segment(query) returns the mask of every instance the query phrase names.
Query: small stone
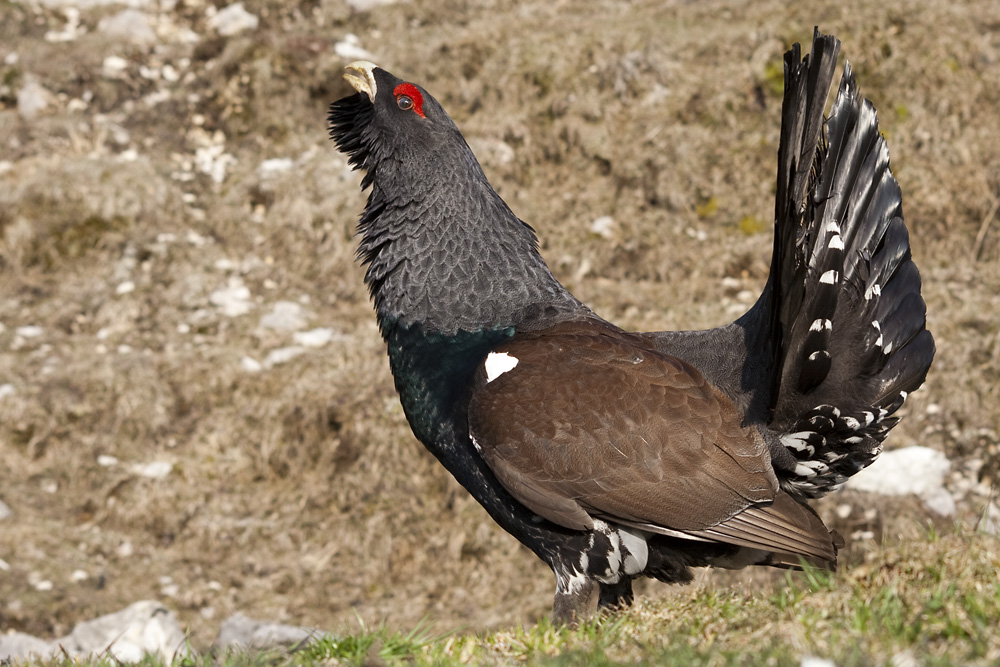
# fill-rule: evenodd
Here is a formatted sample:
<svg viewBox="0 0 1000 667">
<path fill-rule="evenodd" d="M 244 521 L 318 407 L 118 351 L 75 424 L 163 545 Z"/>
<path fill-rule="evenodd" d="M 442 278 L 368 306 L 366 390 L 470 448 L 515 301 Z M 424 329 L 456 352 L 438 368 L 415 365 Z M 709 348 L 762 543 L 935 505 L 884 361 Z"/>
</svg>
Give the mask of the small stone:
<svg viewBox="0 0 1000 667">
<path fill-rule="evenodd" d="M 134 552 L 134 547 L 130 541 L 124 541 L 117 549 L 116 551 L 119 556 L 126 558 L 132 556 Z"/>
<path fill-rule="evenodd" d="M 142 46 L 152 44 L 157 41 L 157 36 L 151 24 L 150 18 L 145 12 L 130 8 L 103 19 L 98 24 L 98 30 L 110 38 Z"/>
<path fill-rule="evenodd" d="M 399 0 L 347 0 L 347 4 L 355 11 L 360 12 L 364 12 L 369 11 L 377 7 L 395 4 Z"/>
<path fill-rule="evenodd" d="M 45 659 L 55 655 L 60 649 L 52 642 L 48 642 L 33 636 L 18 632 L 14 632 L 10 634 L 0 634 L 0 660 L 5 664 L 10 661 L 16 664 L 35 662 L 29 659 L 33 657 L 45 661 Z"/>
<path fill-rule="evenodd" d="M 119 463 L 119 459 L 115 456 L 102 454 L 97 457 L 97 462 L 99 466 L 106 467 L 113 467 Z"/>
<path fill-rule="evenodd" d="M 591 233 L 598 235 L 606 239 L 611 239 L 613 236 L 613 228 L 615 224 L 614 219 L 610 216 L 600 216 L 591 223 L 590 228 Z"/>
<path fill-rule="evenodd" d="M 217 648 L 239 647 L 248 648 L 259 648 L 287 646 L 301 643 L 308 639 L 317 632 L 311 629 L 262 621 L 251 619 L 241 614 L 236 614 L 223 621 L 213 646 Z"/>
<path fill-rule="evenodd" d="M 266 357 L 263 363 L 264 367 L 268 368 L 286 363 L 306 352 L 306 348 L 295 346 L 288 346 L 290 347 L 279 348 L 271 351 Z"/>
<path fill-rule="evenodd" d="M 127 294 L 135 291 L 135 283 L 132 281 L 125 281 L 116 286 L 116 294 L 121 295 Z"/>
<path fill-rule="evenodd" d="M 134 663 L 142 660 L 147 655 L 155 655 L 169 662 L 184 650 L 185 636 L 173 613 L 155 601 L 139 601 L 120 611 L 78 624 L 68 636 L 55 641 L 72 656 L 85 656 L 110 654 L 116 662 Z"/>
<path fill-rule="evenodd" d="M 991 502 L 985 508 L 976 526 L 976 530 L 992 535 L 1000 535 L 1000 508 L 995 504 Z"/>
<path fill-rule="evenodd" d="M 258 168 L 258 175 L 262 178 L 271 178 L 280 174 L 291 170 L 294 166 L 294 161 L 289 158 L 274 158 L 262 161 Z"/>
<path fill-rule="evenodd" d="M 858 473 L 847 482 L 846 486 L 852 489 L 888 495 L 927 494 L 941 487 L 951 464 L 944 454 L 928 447 L 912 446 L 883 452 L 872 465 Z"/>
<path fill-rule="evenodd" d="M 43 327 L 33 325 L 29 325 L 15 328 L 15 334 L 23 338 L 36 338 L 41 336 L 44 332 Z"/>
<path fill-rule="evenodd" d="M 119 56 L 112 55 L 105 58 L 102 64 L 102 75 L 108 78 L 119 78 L 128 66 L 128 61 Z"/>
<path fill-rule="evenodd" d="M 236 2 L 219 11 L 215 15 L 210 17 L 207 24 L 222 36 L 231 36 L 249 30 L 256 30 L 259 24 L 259 18 L 245 10 L 242 2 Z"/>
<path fill-rule="evenodd" d="M 289 301 L 279 301 L 274 304 L 271 311 L 260 318 L 259 324 L 260 328 L 281 331 L 297 331 L 303 329 L 308 323 L 308 313 L 300 304 Z"/>
<path fill-rule="evenodd" d="M 70 578 L 71 582 L 76 583 L 80 583 L 87 580 L 89 578 L 89 574 L 86 571 L 79 569 L 72 571 Z"/>
<path fill-rule="evenodd" d="M 133 464 L 130 468 L 132 472 L 146 478 L 159 480 L 164 479 L 169 475 L 173 467 L 172 463 L 165 461 L 154 461 L 147 463 Z"/>
<path fill-rule="evenodd" d="M 7 504 L 0 500 L 0 521 L 5 520 L 13 516 L 14 512 Z"/>
<path fill-rule="evenodd" d="M 828 659 L 821 658 L 814 656 L 807 655 L 802 657 L 800 664 L 800 667 L 837 667 L 835 663 Z"/>
<path fill-rule="evenodd" d="M 24 84 L 17 94 L 17 106 L 18 112 L 25 120 L 32 120 L 53 103 L 54 97 L 45 87 L 40 84 L 34 76 L 26 75 Z"/>
<path fill-rule="evenodd" d="M 952 494 L 943 487 L 939 487 L 929 492 L 925 492 L 921 497 L 924 506 L 939 515 L 945 517 L 949 517 L 954 516 L 957 510 L 956 503 Z"/>
<path fill-rule="evenodd" d="M 347 33 L 342 41 L 337 42 L 334 46 L 335 53 L 342 58 L 349 61 L 358 60 L 363 60 L 374 61 L 378 58 L 370 52 L 361 47 L 359 38 L 356 35 Z"/>
<path fill-rule="evenodd" d="M 49 580 L 41 580 L 34 584 L 34 588 L 38 591 L 43 592 L 47 592 L 53 590 L 53 583 Z"/>
<path fill-rule="evenodd" d="M 248 373 L 257 373 L 263 370 L 263 365 L 258 361 L 249 356 L 245 356 L 240 360 L 241 368 Z"/>
<path fill-rule="evenodd" d="M 236 317 L 246 314 L 253 308 L 253 304 L 250 300 L 250 290 L 237 279 L 232 279 L 227 287 L 218 289 L 209 295 L 209 301 L 221 311 L 226 317 Z"/>
<path fill-rule="evenodd" d="M 44 39 L 49 42 L 65 42 L 74 41 L 83 31 L 80 30 L 80 13 L 79 8 L 72 6 L 63 7 L 64 14 L 66 17 L 66 24 L 61 31 L 47 31 L 44 36 Z"/>
<path fill-rule="evenodd" d="M 16 391 L 13 385 L 9 383 L 0 384 L 0 400 L 1 400 L 9 396 L 15 395 Z"/>
<path fill-rule="evenodd" d="M 323 347 L 335 338 L 335 332 L 329 328 L 317 328 L 303 332 L 297 332 L 293 334 L 293 339 L 296 344 L 306 347 L 316 348 Z"/>
</svg>

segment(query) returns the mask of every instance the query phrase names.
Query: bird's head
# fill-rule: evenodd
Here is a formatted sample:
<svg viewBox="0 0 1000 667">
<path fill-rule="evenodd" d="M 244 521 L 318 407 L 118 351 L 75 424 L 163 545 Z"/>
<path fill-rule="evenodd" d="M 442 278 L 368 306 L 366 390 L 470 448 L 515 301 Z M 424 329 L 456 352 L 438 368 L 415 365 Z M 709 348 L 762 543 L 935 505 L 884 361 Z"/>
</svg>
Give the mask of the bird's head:
<svg viewBox="0 0 1000 667">
<path fill-rule="evenodd" d="M 329 131 L 339 150 L 348 155 L 351 165 L 367 172 L 363 185 L 367 187 L 375 178 L 375 172 L 382 164 L 399 167 L 413 174 L 415 169 L 419 174 L 436 164 L 441 164 L 445 153 L 457 149 L 464 152 L 468 149 L 455 124 L 437 101 L 419 85 L 405 81 L 368 61 L 357 61 L 347 66 L 344 77 L 358 93 L 332 103 L 329 110 Z"/>
</svg>

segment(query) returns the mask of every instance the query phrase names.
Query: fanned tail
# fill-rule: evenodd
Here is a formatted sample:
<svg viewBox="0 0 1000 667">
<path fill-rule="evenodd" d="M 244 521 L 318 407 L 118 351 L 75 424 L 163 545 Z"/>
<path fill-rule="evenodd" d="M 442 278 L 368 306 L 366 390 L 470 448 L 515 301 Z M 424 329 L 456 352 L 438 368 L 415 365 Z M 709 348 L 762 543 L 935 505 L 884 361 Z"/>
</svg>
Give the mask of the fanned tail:
<svg viewBox="0 0 1000 667">
<path fill-rule="evenodd" d="M 925 327 L 925 311 L 919 274 L 911 258 L 907 231 L 903 222 L 900 189 L 890 170 L 887 145 L 879 132 L 874 106 L 860 96 L 850 66 L 846 66 L 830 117 L 824 124 L 823 111 L 836 63 L 839 41 L 816 32 L 811 55 L 801 60 L 798 44 L 785 55 L 785 81 L 779 161 L 775 248 L 772 263 L 773 310 L 771 322 L 773 370 L 769 428 L 778 436 L 773 458 L 783 487 L 795 496 L 819 497 L 871 463 L 881 450 L 881 442 L 898 420 L 892 417 L 907 396 L 922 384 L 934 355 L 934 340 Z"/>
</svg>

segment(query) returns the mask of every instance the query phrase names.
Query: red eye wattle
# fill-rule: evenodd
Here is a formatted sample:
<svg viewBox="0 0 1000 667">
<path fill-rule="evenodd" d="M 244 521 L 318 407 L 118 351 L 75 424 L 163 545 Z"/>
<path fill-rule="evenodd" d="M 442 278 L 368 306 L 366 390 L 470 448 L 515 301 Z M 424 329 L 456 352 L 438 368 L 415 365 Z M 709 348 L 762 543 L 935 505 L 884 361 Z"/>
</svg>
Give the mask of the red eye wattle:
<svg viewBox="0 0 1000 667">
<path fill-rule="evenodd" d="M 422 108 L 423 104 L 423 97 L 418 88 L 411 83 L 402 83 L 394 89 L 393 94 L 399 107 L 404 110 L 410 110 L 424 119 L 425 115 Z"/>
</svg>

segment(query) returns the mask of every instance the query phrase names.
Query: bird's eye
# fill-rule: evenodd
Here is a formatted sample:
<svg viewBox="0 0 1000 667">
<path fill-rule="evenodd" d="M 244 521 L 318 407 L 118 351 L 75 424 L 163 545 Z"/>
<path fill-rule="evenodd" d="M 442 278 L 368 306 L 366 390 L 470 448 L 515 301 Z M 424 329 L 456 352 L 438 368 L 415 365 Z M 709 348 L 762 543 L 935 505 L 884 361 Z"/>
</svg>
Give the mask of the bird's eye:
<svg viewBox="0 0 1000 667">
<path fill-rule="evenodd" d="M 412 98 L 406 95 L 399 95 L 397 98 L 397 104 L 399 108 L 405 111 L 409 111 L 413 109 L 414 105 Z"/>
</svg>

